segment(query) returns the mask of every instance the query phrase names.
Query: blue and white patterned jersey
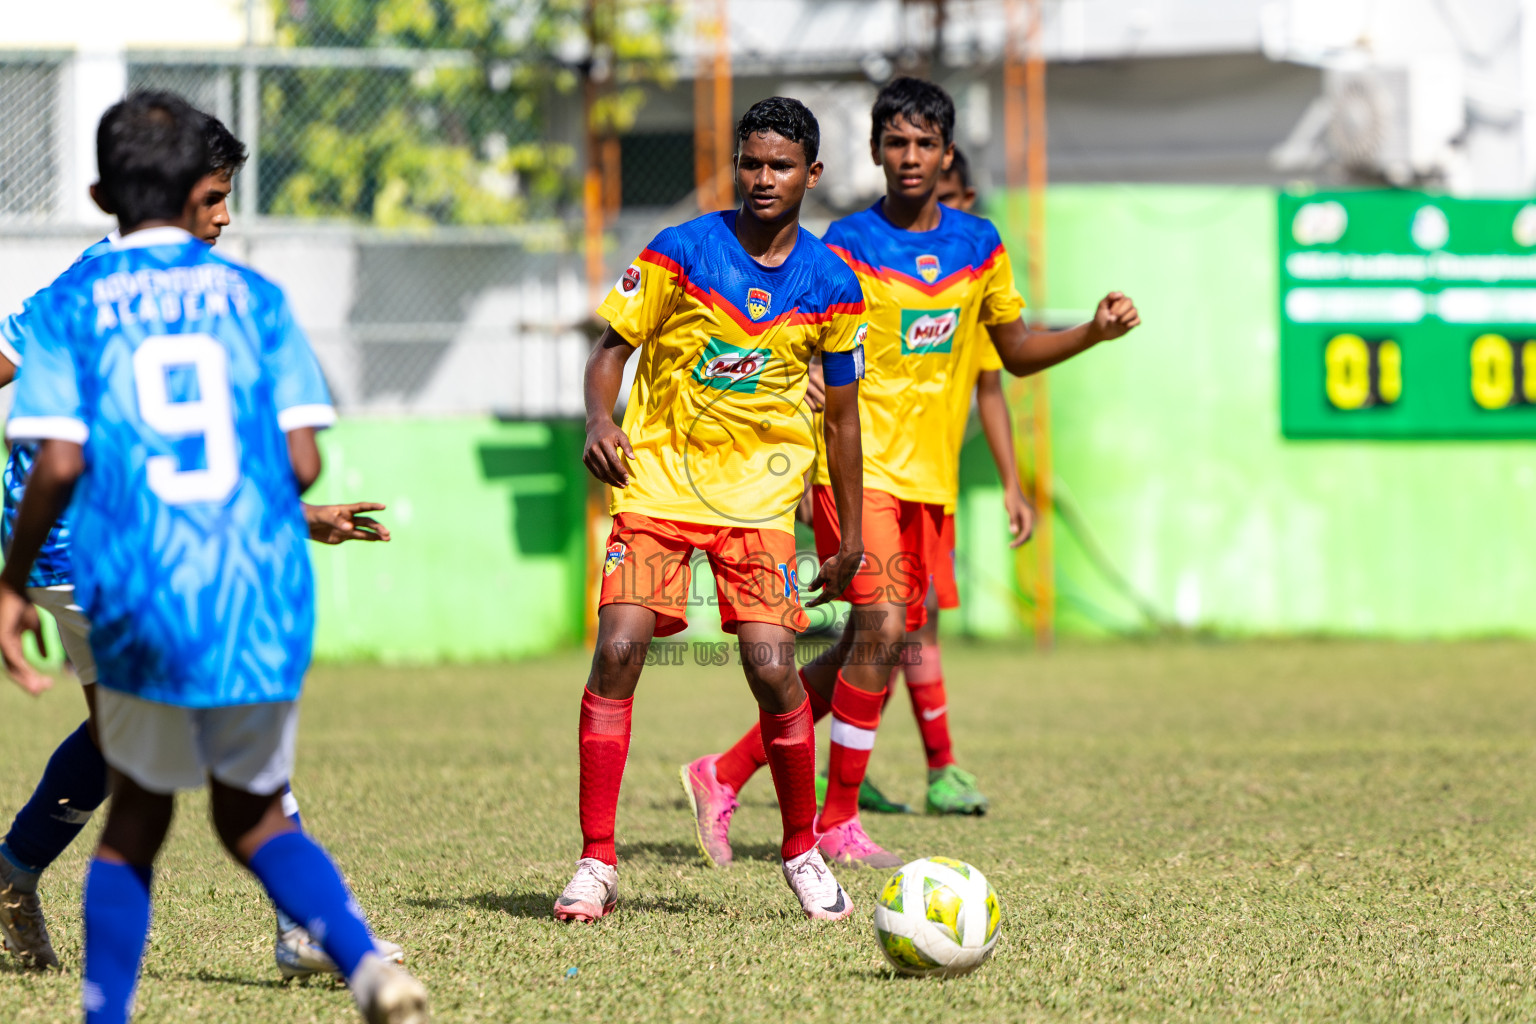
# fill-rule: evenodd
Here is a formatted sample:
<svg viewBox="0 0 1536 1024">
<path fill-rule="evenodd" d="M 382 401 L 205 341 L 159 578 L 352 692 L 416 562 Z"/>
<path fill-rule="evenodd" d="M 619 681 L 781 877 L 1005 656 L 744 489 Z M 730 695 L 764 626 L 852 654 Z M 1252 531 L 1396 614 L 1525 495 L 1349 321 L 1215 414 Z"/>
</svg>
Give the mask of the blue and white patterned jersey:
<svg viewBox="0 0 1536 1024">
<path fill-rule="evenodd" d="M 335 419 L 322 373 L 280 289 L 250 269 L 224 259 L 178 228 L 156 228 L 129 234 L 106 252 L 76 266 L 36 298 L 36 315 L 7 432 L 12 441 L 67 440 L 83 445 L 86 464 L 70 505 L 76 600 L 92 623 L 91 644 L 104 686 L 158 702 L 189 707 L 211 707 L 296 699 L 309 662 L 315 602 L 305 525 L 284 431 L 329 425 Z"/>
<path fill-rule="evenodd" d="M 3 510 L 0 514 L 0 549 L 8 553 L 26 480 L 30 474 L 37 448 L 34 444 L 19 443 L 11 446 L 3 474 Z M 67 585 L 72 582 L 69 558 L 69 528 L 67 514 L 55 526 L 41 549 L 28 578 L 28 587 L 47 587 Z M 22 365 L 27 339 L 31 333 L 32 307 L 36 294 L 23 305 L 21 311 L 0 321 L 0 352 L 19 369 Z M 111 249 L 112 235 L 88 247 L 71 265 L 70 270 L 84 261 Z"/>
</svg>

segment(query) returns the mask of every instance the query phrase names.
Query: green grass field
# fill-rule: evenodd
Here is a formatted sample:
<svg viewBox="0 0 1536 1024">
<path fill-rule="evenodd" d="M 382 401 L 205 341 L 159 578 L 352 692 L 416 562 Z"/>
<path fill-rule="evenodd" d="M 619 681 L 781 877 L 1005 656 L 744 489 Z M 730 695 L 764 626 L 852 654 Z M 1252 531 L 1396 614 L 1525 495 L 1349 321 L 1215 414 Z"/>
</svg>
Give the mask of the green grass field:
<svg viewBox="0 0 1536 1024">
<path fill-rule="evenodd" d="M 1300 643 L 1082 647 L 1049 654 L 952 645 L 946 663 L 958 750 L 995 802 L 986 819 L 867 818 L 875 838 L 908 855 L 950 854 L 982 867 L 1004 900 L 1003 936 L 994 959 L 972 977 L 944 983 L 897 979 L 884 968 L 868 924 L 881 877 L 844 870 L 859 912 L 844 925 L 811 925 L 801 917 L 776 868 L 778 819 L 766 773 L 749 787 L 737 819 L 738 865 L 715 873 L 698 859 L 676 775 L 679 762 L 728 742 L 753 716 L 736 668 L 655 668 L 643 679 L 620 819 L 621 910 L 595 927 L 558 926 L 548 915 L 580 846 L 576 818 L 576 709 L 585 661 L 576 655 L 510 666 L 430 669 L 317 668 L 307 694 L 296 787 L 310 830 L 332 849 L 380 933 L 404 944 L 443 1021 L 592 1020 L 886 1021 L 1047 1020 L 1486 1020 L 1536 1017 L 1536 743 L 1536 692 L 1527 684 L 1535 648 L 1521 644 L 1415 645 Z M 156 881 L 156 919 L 140 992 L 141 1021 L 350 1021 L 350 997 L 332 983 L 279 985 L 270 957 L 271 916 L 255 885 L 217 851 L 200 797 L 185 797 Z M 43 881 L 64 973 L 39 977 L 0 967 L 0 1021 L 33 1023 L 75 1020 L 80 978 L 79 887 L 94 825 Z M 7 817 L 28 792 L 50 749 L 79 719 L 79 697 L 63 684 L 37 704 L 9 687 L 0 696 L 8 741 L 0 767 L 0 805 Z M 874 755 L 871 776 L 896 795 L 919 799 L 923 764 L 911 715 L 899 696 Z"/>
</svg>

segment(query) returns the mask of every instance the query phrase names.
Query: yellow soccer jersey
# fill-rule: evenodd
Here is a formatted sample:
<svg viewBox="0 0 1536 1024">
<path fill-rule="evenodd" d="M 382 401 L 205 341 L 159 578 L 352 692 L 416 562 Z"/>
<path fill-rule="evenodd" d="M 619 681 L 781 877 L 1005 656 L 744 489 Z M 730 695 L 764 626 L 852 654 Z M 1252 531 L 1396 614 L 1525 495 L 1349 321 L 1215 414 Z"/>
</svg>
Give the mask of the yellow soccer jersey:
<svg viewBox="0 0 1536 1024">
<path fill-rule="evenodd" d="M 966 413 L 978 373 L 998 357 L 990 344 L 977 345 L 987 326 L 1008 323 L 1020 317 L 1024 303 L 1013 281 L 1011 264 L 996 229 L 986 220 L 942 206 L 940 226 L 929 232 L 904 231 L 884 218 L 882 202 L 832 224 L 823 240 L 856 271 L 868 306 L 869 331 L 865 347 L 865 377 L 860 390 L 865 489 L 883 490 L 908 501 L 949 505 L 958 497 L 958 445 L 955 422 L 958 415 L 963 438 L 964 414 L 955 408 L 963 401 Z M 817 483 L 830 479 L 819 471 Z"/>
<path fill-rule="evenodd" d="M 764 267 L 746 253 L 734 235 L 735 211 L 725 211 L 662 231 L 625 273 L 596 312 L 625 340 L 640 349 L 638 366 L 622 426 L 635 451 L 628 487 L 614 490 L 610 509 L 687 523 L 791 531 L 805 473 L 815 457 L 812 414 L 804 403 L 808 363 L 815 352 L 853 352 L 863 343 L 865 304 L 854 272 L 819 240 L 802 228 L 792 254 L 778 267 Z"/>
</svg>

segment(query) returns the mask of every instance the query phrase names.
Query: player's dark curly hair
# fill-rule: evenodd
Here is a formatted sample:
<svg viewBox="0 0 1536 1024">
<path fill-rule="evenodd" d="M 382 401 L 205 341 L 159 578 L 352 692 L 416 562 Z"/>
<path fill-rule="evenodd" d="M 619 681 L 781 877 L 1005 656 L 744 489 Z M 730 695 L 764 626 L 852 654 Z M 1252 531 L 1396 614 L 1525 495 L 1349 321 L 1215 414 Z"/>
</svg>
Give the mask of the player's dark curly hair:
<svg viewBox="0 0 1536 1024">
<path fill-rule="evenodd" d="M 204 116 L 174 92 L 138 91 L 110 107 L 99 123 L 96 142 L 101 193 L 124 229 L 129 229 L 150 220 L 175 220 L 181 217 L 194 184 L 206 173 L 209 163 Z"/>
<path fill-rule="evenodd" d="M 973 188 L 973 181 L 968 159 L 964 154 L 960 147 L 956 146 L 953 150 L 951 166 L 945 173 L 957 177 L 963 190 L 969 190 Z"/>
<path fill-rule="evenodd" d="M 815 163 L 819 150 L 819 125 L 814 115 L 802 102 L 792 98 L 775 96 L 760 101 L 752 105 L 741 118 L 736 127 L 737 149 L 750 135 L 772 131 L 789 141 L 801 143 L 808 165 Z"/>
<path fill-rule="evenodd" d="M 955 105 L 946 91 L 934 83 L 904 75 L 893 80 L 880 90 L 872 109 L 872 143 L 878 148 L 883 130 L 897 117 L 902 117 L 915 126 L 922 126 L 939 131 L 946 146 L 953 141 L 955 122 Z"/>
<path fill-rule="evenodd" d="M 209 173 L 227 172 L 232 176 L 242 168 L 248 159 L 248 148 L 215 116 L 205 113 L 204 135 L 209 157 L 207 167 Z"/>
</svg>

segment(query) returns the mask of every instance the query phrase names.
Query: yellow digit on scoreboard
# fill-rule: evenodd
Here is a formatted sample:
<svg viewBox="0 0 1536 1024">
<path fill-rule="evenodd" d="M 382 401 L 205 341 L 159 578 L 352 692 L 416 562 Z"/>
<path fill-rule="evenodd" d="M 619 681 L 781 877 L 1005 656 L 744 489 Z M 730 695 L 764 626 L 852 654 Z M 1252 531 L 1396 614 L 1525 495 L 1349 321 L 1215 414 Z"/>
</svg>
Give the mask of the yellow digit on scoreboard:
<svg viewBox="0 0 1536 1024">
<path fill-rule="evenodd" d="M 1336 336 L 1327 343 L 1324 354 L 1326 372 L 1325 387 L 1328 400 L 1337 409 L 1348 411 L 1364 408 L 1371 398 L 1370 363 L 1370 350 L 1364 339 L 1358 335 L 1345 333 Z"/>
<path fill-rule="evenodd" d="M 1377 391 L 1382 402 L 1389 405 L 1397 402 L 1402 395 L 1402 358 L 1401 349 L 1397 341 L 1387 340 L 1380 343 L 1377 349 Z"/>
<path fill-rule="evenodd" d="M 1486 410 L 1504 409 L 1513 401 L 1515 392 L 1514 351 L 1508 339 L 1499 334 L 1489 333 L 1476 338 L 1471 348 L 1471 388 L 1472 396 L 1477 405 Z"/>
</svg>

